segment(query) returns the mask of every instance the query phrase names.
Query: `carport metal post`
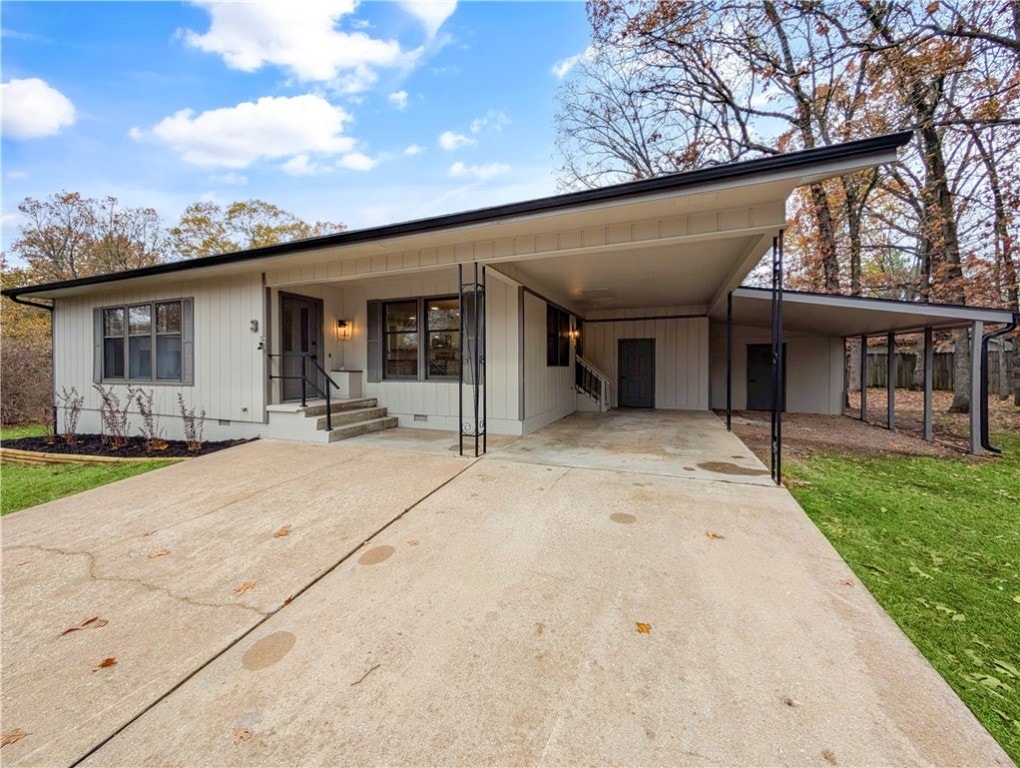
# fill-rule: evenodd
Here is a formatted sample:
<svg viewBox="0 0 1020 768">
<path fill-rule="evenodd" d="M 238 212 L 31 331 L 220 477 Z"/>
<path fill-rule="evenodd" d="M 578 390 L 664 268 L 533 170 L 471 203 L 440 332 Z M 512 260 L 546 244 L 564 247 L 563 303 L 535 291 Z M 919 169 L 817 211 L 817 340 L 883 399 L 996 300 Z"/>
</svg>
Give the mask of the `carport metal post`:
<svg viewBox="0 0 1020 768">
<path fill-rule="evenodd" d="M 732 409 L 732 363 L 733 341 L 733 299 L 732 292 L 728 292 L 727 297 L 726 353 L 726 425 L 727 431 L 731 431 Z"/>
<path fill-rule="evenodd" d="M 982 375 L 981 368 L 983 325 L 983 321 L 974 321 L 971 333 L 970 427 L 970 453 L 974 455 L 980 455 L 982 451 L 981 438 L 981 399 L 987 396 L 982 387 Z"/>
<path fill-rule="evenodd" d="M 924 373 L 923 396 L 923 436 L 924 440 L 931 442 L 933 438 L 933 424 L 932 420 L 933 404 L 933 363 L 934 359 L 933 338 L 933 331 L 930 326 L 924 328 Z"/>
<path fill-rule="evenodd" d="M 892 430 L 895 428 L 895 389 L 897 370 L 895 354 L 895 332 L 887 332 L 887 429 Z"/>
<path fill-rule="evenodd" d="M 783 344 L 782 321 L 783 279 L 783 229 L 773 239 L 772 299 L 772 407 L 771 430 L 771 477 L 777 485 L 781 485 L 782 479 L 781 453 L 782 441 L 782 410 L 784 403 L 785 383 L 783 375 Z"/>
<path fill-rule="evenodd" d="M 860 364 L 860 419 L 863 423 L 867 421 L 867 391 L 868 379 L 867 374 L 868 354 L 867 350 L 868 344 L 868 337 L 865 333 L 860 336 L 861 349 L 860 352 L 861 357 Z"/>
</svg>

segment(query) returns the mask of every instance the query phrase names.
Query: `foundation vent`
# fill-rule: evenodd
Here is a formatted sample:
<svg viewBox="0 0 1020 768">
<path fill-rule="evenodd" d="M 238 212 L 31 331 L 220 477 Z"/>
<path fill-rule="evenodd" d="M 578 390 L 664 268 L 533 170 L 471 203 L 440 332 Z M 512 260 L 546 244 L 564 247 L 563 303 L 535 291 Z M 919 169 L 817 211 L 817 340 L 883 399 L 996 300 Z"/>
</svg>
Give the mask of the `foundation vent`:
<svg viewBox="0 0 1020 768">
<path fill-rule="evenodd" d="M 414 414 L 413 418 L 414 422 L 428 422 L 428 415 L 424 414 Z"/>
</svg>

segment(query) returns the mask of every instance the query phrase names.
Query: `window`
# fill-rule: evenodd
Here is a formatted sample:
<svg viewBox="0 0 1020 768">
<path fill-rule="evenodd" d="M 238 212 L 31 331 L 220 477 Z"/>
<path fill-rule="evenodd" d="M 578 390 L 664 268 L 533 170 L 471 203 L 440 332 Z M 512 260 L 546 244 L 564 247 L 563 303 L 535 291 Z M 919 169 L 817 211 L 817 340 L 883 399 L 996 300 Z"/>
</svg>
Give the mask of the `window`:
<svg viewBox="0 0 1020 768">
<path fill-rule="evenodd" d="M 547 304 L 547 366 L 568 366 L 570 361 L 569 313 L 551 304 Z"/>
<path fill-rule="evenodd" d="M 190 348 L 192 299 L 184 299 L 97 309 L 96 381 L 137 381 L 191 383 L 190 361 L 185 358 L 186 337 Z"/>
<path fill-rule="evenodd" d="M 458 379 L 460 374 L 460 302 L 457 296 L 442 296 L 399 300 L 386 302 L 369 302 L 369 382 L 384 379 Z"/>
</svg>

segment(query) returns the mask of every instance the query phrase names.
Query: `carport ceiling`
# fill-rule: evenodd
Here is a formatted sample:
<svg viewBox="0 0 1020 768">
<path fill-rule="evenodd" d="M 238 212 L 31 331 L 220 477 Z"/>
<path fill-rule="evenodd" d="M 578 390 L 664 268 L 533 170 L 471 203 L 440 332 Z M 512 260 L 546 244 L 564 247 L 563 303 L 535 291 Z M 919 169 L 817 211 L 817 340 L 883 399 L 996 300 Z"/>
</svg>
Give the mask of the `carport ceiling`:
<svg viewBox="0 0 1020 768">
<path fill-rule="evenodd" d="M 758 242 L 760 237 L 746 235 L 653 248 L 591 254 L 579 254 L 516 262 L 517 269 L 529 282 L 562 290 L 578 307 L 586 311 L 671 306 L 707 305 L 728 275 Z"/>
<path fill-rule="evenodd" d="M 1012 315 L 1009 311 L 967 307 L 805 293 L 786 291 L 783 298 L 783 329 L 835 337 L 843 337 L 920 330 L 925 327 L 944 328 L 965 326 L 975 321 L 997 324 L 1011 322 Z M 758 327 L 771 327 L 771 290 L 755 288 L 739 288 L 733 292 L 733 316 L 735 325 Z M 725 304 L 721 310 L 713 313 L 713 319 L 725 321 Z"/>
</svg>

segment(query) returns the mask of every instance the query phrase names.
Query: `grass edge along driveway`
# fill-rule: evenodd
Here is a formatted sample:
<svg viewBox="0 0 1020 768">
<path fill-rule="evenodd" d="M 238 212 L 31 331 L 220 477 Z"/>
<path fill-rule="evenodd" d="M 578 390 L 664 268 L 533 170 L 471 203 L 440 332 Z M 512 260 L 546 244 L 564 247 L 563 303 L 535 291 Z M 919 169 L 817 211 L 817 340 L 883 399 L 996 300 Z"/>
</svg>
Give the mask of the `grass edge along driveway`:
<svg viewBox="0 0 1020 768">
<path fill-rule="evenodd" d="M 802 507 L 887 612 L 972 711 L 1015 762 L 1020 763 L 1020 435 L 999 435 L 994 443 L 1004 451 L 998 459 L 907 457 L 874 458 L 843 454 L 820 454 L 788 466 L 790 490 Z"/>
</svg>

